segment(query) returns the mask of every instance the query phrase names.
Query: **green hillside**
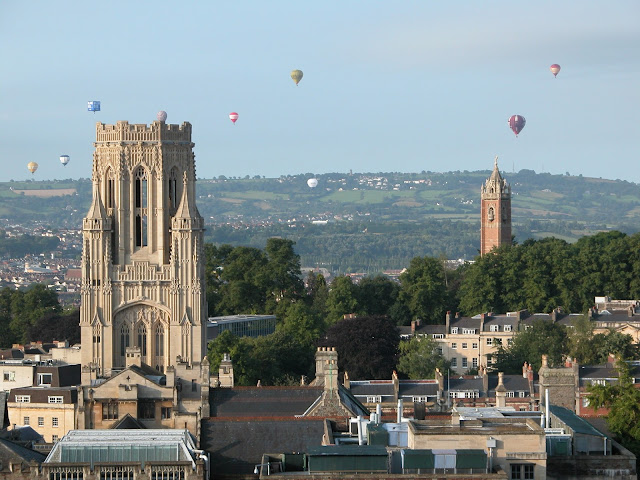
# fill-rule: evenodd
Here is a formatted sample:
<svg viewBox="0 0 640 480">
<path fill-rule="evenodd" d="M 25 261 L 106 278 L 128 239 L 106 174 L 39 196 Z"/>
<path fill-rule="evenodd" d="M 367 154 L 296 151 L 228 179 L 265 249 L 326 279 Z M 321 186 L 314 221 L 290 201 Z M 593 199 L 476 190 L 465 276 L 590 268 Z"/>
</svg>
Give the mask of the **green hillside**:
<svg viewBox="0 0 640 480">
<path fill-rule="evenodd" d="M 269 235 L 292 238 L 305 266 L 327 266 L 337 271 L 358 270 L 373 272 L 388 268 L 403 268 L 413 256 L 429 255 L 471 259 L 476 255 L 479 242 L 479 209 L 480 187 L 491 172 L 486 170 L 473 172 L 372 173 L 366 174 L 331 173 L 317 176 L 319 186 L 310 189 L 306 182 L 313 174 L 305 174 L 275 178 L 235 178 L 199 179 L 197 185 L 198 207 L 207 224 L 206 241 L 263 247 Z M 629 233 L 640 231 L 640 187 L 632 182 L 565 175 L 537 174 L 529 169 L 514 173 L 502 173 L 512 187 L 513 231 L 517 241 L 552 236 L 571 242 L 584 235 L 614 229 Z M 56 227 L 79 228 L 91 200 L 91 183 L 87 178 L 82 180 L 9 182 L 0 183 L 0 217 L 11 223 L 35 222 Z M 42 198 L 15 191 L 20 190 L 52 190 L 75 189 L 75 194 Z"/>
</svg>

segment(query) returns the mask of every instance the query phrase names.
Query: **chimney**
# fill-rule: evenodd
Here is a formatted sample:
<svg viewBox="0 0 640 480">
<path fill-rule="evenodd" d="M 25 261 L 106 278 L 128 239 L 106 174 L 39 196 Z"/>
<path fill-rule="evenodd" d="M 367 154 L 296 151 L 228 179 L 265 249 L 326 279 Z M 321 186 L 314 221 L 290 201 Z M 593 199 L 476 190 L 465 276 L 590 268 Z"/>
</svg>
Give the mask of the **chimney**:
<svg viewBox="0 0 640 480">
<path fill-rule="evenodd" d="M 451 317 L 451 312 L 449 311 L 447 311 L 445 318 L 446 333 L 448 334 L 449 333 Z"/>
<path fill-rule="evenodd" d="M 455 316 L 456 319 L 460 318 L 460 314 L 461 313 L 457 312 L 456 311 Z"/>
<path fill-rule="evenodd" d="M 632 304 L 628 309 L 628 317 L 633 317 L 634 315 L 634 307 Z"/>
<path fill-rule="evenodd" d="M 489 397 L 489 388 L 488 375 L 485 367 L 481 366 L 479 369 L 479 373 L 482 379 L 483 389 L 483 396 L 488 397 Z"/>
<path fill-rule="evenodd" d="M 439 368 L 435 368 L 435 378 L 437 381 L 438 385 L 438 389 L 441 393 L 444 389 L 444 377 L 442 373 Z"/>
<path fill-rule="evenodd" d="M 416 320 L 412 320 L 411 323 L 411 334 L 414 335 L 415 335 L 416 325 Z"/>
<path fill-rule="evenodd" d="M 498 372 L 498 384 L 495 389 L 496 395 L 496 407 L 506 407 L 506 395 L 507 391 L 504 385 L 503 380 L 503 372 Z"/>
<path fill-rule="evenodd" d="M 555 323 L 557 320 L 557 310 L 555 309 L 553 309 L 551 313 L 551 319 L 552 323 Z"/>
<path fill-rule="evenodd" d="M 397 401 L 399 397 L 399 379 L 396 370 L 393 370 L 392 377 L 392 381 L 394 393 L 394 401 Z"/>
<path fill-rule="evenodd" d="M 345 388 L 350 389 L 350 380 L 348 374 L 349 373 L 345 371 L 344 374 L 343 384 Z"/>
<path fill-rule="evenodd" d="M 528 378 L 528 372 L 529 366 L 527 362 L 525 361 L 523 365 L 522 372 L 523 378 Z"/>
</svg>

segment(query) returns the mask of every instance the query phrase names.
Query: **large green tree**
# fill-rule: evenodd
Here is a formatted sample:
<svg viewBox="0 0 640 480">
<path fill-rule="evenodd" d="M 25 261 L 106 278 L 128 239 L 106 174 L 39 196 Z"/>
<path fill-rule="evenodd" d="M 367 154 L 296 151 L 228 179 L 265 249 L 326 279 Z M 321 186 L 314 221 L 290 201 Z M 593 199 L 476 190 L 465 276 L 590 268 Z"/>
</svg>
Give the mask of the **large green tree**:
<svg viewBox="0 0 640 480">
<path fill-rule="evenodd" d="M 399 294 L 399 300 L 407 306 L 412 319 L 421 319 L 424 323 L 437 324 L 442 323 L 447 307 L 447 291 L 443 264 L 438 259 L 431 257 L 416 257 L 411 262 L 408 268 L 400 277 L 401 288 Z"/>
<path fill-rule="evenodd" d="M 496 368 L 500 371 L 511 374 L 521 373 L 523 363 L 528 362 L 536 372 L 540 368 L 542 355 L 547 355 L 550 366 L 561 366 L 568 351 L 568 342 L 567 329 L 562 325 L 540 319 L 534 321 L 530 327 L 515 334 L 511 345 L 501 345 L 496 353 L 497 361 Z"/>
<path fill-rule="evenodd" d="M 399 345 L 399 356 L 397 366 L 398 372 L 407 376 L 411 379 L 430 379 L 434 378 L 436 368 L 439 368 L 441 372 L 448 370 L 450 364 L 439 351 L 438 343 L 430 337 L 426 337 L 420 338 L 414 337 L 409 340 L 401 341 Z"/>
</svg>

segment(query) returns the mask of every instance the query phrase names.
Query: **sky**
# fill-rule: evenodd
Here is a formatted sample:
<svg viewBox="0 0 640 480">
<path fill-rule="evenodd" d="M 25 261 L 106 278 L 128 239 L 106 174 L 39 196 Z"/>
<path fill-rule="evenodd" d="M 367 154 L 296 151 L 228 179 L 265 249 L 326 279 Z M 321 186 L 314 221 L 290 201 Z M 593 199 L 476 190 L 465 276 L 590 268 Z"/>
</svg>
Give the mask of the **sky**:
<svg viewBox="0 0 640 480">
<path fill-rule="evenodd" d="M 502 171 L 532 170 L 640 182 L 638 163 L 640 148 L 640 4 L 637 0 L 467 1 L 298 0 L 170 1 L 0 0 L 0 180 L 90 178 L 96 122 L 112 124 L 120 120 L 150 124 L 161 109 L 168 113 L 167 123 L 191 122 L 198 178 L 340 172 L 412 172 L 492 169 L 496 154 Z M 514 113 L 525 117 L 527 124 L 517 139 L 506 123 Z M 297 88 L 289 76 L 292 69 L 302 69 L 304 77 Z M 101 100 L 101 112 L 87 112 L 88 100 Z M 40 165 L 33 178 L 25 166 L 32 160 Z M 563 67 L 555 79 L 548 67 L 555 62 Z M 64 153 L 72 159 L 65 168 L 58 160 Z M 227 116 L 233 110 L 240 115 L 234 126 Z"/>
</svg>

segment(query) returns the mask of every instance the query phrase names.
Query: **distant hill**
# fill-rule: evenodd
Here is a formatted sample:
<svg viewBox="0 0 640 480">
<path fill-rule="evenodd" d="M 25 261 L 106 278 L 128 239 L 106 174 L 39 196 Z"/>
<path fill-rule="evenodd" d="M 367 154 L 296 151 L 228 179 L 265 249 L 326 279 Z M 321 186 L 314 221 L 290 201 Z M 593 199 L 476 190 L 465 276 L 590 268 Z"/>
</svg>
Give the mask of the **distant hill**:
<svg viewBox="0 0 640 480">
<path fill-rule="evenodd" d="M 473 172 L 370 173 L 358 174 L 333 173 L 320 175 L 305 174 L 268 178 L 259 177 L 199 179 L 197 185 L 198 207 L 208 225 L 207 240 L 217 243 L 243 244 L 263 248 L 268 236 L 283 236 L 297 241 L 296 248 L 306 266 L 327 266 L 339 271 L 358 269 L 373 272 L 386 268 L 403 268 L 414 255 L 442 255 L 452 258 L 474 258 L 479 244 L 479 211 L 480 187 L 491 172 L 485 170 Z M 552 235 L 570 241 L 598 231 L 615 229 L 628 233 L 640 231 L 640 187 L 632 182 L 565 175 L 538 174 L 531 170 L 521 170 L 516 173 L 502 172 L 512 187 L 514 232 L 518 241 Z M 91 201 L 91 182 L 87 178 L 82 180 L 10 182 L 0 183 L 0 217 L 11 222 L 39 222 L 55 227 L 79 228 Z M 75 188 L 76 194 L 45 198 L 17 194 L 17 190 L 58 190 Z M 318 187 L 310 188 L 306 181 L 312 177 L 318 179 Z"/>
</svg>

